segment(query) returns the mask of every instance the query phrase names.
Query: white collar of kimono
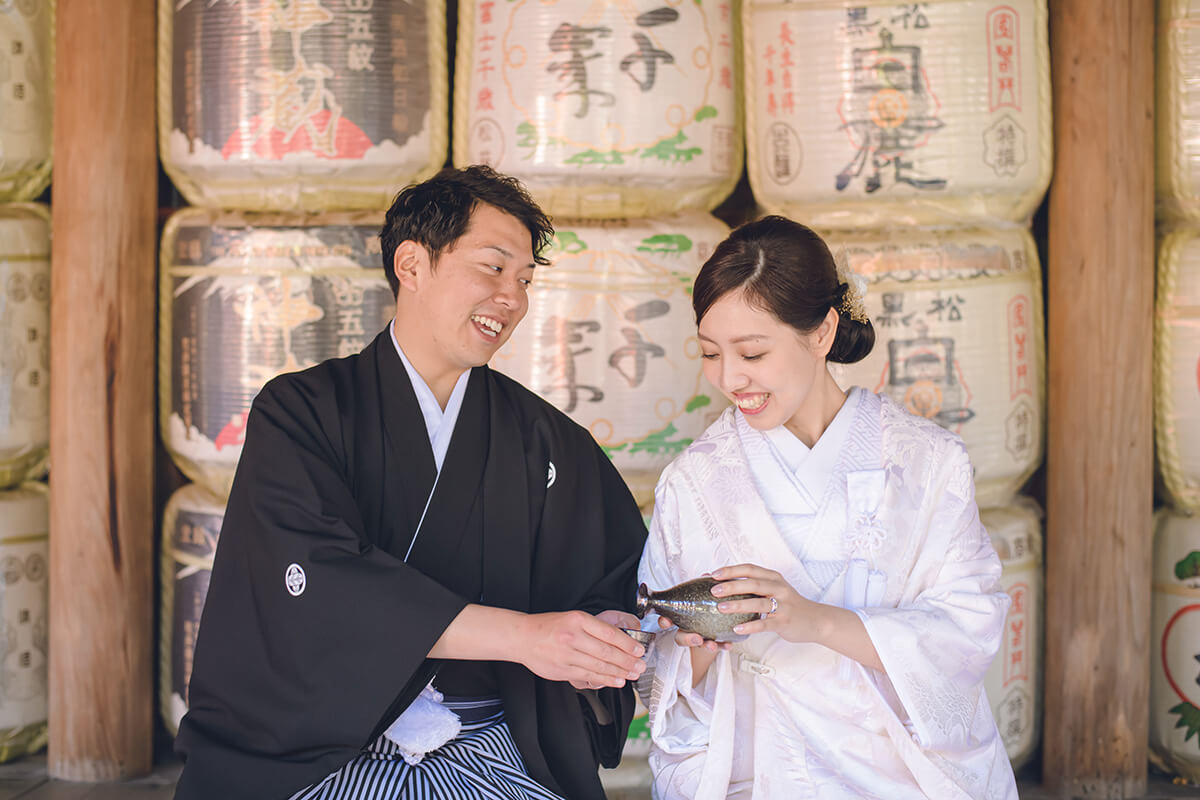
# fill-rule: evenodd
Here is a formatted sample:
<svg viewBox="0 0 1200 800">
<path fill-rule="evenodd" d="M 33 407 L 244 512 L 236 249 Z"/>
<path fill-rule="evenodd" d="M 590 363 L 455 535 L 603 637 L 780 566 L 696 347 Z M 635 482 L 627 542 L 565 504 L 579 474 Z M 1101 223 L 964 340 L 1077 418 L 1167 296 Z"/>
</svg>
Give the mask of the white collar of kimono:
<svg viewBox="0 0 1200 800">
<path fill-rule="evenodd" d="M 810 496 L 810 504 L 814 505 L 819 501 L 827 480 L 833 473 L 858 408 L 862 391 L 855 386 L 847 394 L 847 398 L 829 425 L 811 449 L 783 425 L 763 432 L 777 458 L 797 479 Z"/>
<path fill-rule="evenodd" d="M 391 339 L 412 384 L 416 398 L 424 419 L 433 452 L 436 467 L 439 473 L 445 458 L 462 404 L 471 370 L 464 371 L 457 381 L 444 411 L 426 382 L 415 369 L 405 355 L 394 335 L 394 319 L 388 327 Z"/>
</svg>

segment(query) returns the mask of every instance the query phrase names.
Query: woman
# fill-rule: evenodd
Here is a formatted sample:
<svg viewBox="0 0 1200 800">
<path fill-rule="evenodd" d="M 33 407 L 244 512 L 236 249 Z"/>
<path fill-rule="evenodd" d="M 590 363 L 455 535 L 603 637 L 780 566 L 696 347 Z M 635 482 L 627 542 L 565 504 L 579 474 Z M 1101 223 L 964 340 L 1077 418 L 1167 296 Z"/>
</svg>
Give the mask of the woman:
<svg viewBox="0 0 1200 800">
<path fill-rule="evenodd" d="M 710 572 L 718 580 L 713 595 L 752 594 L 752 599 L 722 602 L 721 611 L 760 613 L 761 618 L 734 629 L 744 637 L 730 647 L 679 632 L 659 634 L 647 657 L 654 676 L 647 704 L 649 708 L 656 798 L 883 798 L 887 800 L 1018 797 L 1012 771 L 983 690 L 983 675 L 1000 645 L 1009 598 L 998 587 L 1001 566 L 977 514 L 971 465 L 959 437 L 862 388 L 840 391 L 826 362 L 855 363 L 872 349 L 875 334 L 848 274 L 839 275 L 827 245 L 812 230 L 779 216 L 738 227 L 716 250 L 696 278 L 693 297 L 706 378 L 734 404 L 662 474 L 639 578 L 658 590 Z"/>
</svg>

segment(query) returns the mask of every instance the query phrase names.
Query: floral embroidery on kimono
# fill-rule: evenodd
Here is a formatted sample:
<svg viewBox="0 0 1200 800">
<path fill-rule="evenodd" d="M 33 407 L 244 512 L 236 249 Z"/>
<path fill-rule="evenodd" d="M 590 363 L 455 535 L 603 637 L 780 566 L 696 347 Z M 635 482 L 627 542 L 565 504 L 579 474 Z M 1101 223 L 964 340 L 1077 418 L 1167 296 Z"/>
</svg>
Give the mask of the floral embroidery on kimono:
<svg viewBox="0 0 1200 800">
<path fill-rule="evenodd" d="M 730 408 L 663 473 L 656 490 L 654 516 L 638 576 L 653 589 L 662 589 L 726 565 L 750 562 L 779 572 L 804 597 L 854 610 L 860 616 L 887 672 L 879 673 L 818 644 L 792 644 L 772 633 L 752 634 L 720 654 L 694 689 L 689 653 L 668 633 L 657 637 L 648 654 L 653 797 L 663 800 L 876 798 L 880 800 L 1017 800 L 1015 780 L 983 690 L 983 677 L 1001 642 L 1009 597 L 999 587 L 1000 563 L 978 516 L 970 462 L 959 437 L 877 395 L 855 388 L 827 434 L 840 426 L 834 457 L 811 450 L 821 470 L 793 470 L 776 433 L 754 431 L 736 409 Z"/>
</svg>

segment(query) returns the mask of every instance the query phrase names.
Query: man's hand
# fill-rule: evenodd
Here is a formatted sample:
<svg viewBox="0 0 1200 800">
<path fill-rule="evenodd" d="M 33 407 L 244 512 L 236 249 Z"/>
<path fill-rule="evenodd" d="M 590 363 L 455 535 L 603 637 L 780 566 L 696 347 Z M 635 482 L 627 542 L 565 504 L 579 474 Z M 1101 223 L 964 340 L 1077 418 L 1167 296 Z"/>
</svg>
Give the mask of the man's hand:
<svg viewBox="0 0 1200 800">
<path fill-rule="evenodd" d="M 577 689 L 620 688 L 628 680 L 636 680 L 646 668 L 641 658 L 645 651 L 642 645 L 620 630 L 618 626 L 639 627 L 636 617 L 619 611 L 606 611 L 595 617 L 581 611 L 529 614 L 523 619 L 518 636 L 521 646 L 519 661 L 535 674 L 547 680 L 566 681 Z"/>
</svg>

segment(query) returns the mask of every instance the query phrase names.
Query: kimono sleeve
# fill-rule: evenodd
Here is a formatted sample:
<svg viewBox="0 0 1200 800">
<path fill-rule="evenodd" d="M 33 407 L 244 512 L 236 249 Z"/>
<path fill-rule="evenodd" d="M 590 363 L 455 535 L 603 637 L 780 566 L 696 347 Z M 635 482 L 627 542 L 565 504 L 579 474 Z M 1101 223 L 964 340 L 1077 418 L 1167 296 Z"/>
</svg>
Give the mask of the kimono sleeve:
<svg viewBox="0 0 1200 800">
<path fill-rule="evenodd" d="M 920 746 L 941 751 L 969 750 L 994 733 L 994 724 L 983 698 L 983 677 L 1000 646 L 1009 599 L 999 586 L 1000 562 L 980 521 L 974 495 L 972 468 L 960 440 L 948 440 L 937 456 L 930 498 L 932 507 L 912 572 L 907 576 L 888 576 L 906 581 L 901 602 L 896 608 L 867 608 L 859 611 L 893 688 L 909 717 L 908 724 Z"/>
<path fill-rule="evenodd" d="M 650 711 L 652 738 L 664 756 L 678 758 L 701 754 L 708 749 L 713 713 L 713 696 L 716 687 L 715 668 L 698 687 L 692 687 L 693 677 L 689 648 L 678 645 L 671 629 L 657 635 L 648 652 L 648 670 L 654 671 L 651 679 L 641 683 L 652 687 L 643 699 Z M 683 581 L 680 507 L 675 486 L 667 481 L 656 489 L 655 509 L 637 578 L 653 590 L 673 586 Z M 651 614 L 647 616 L 652 630 L 658 630 L 657 615 Z"/>
<path fill-rule="evenodd" d="M 258 798 L 301 789 L 342 766 L 367 742 L 408 683 L 427 681 L 432 672 L 425 655 L 467 602 L 371 543 L 346 475 L 344 445 L 339 439 L 339 411 L 327 388 L 289 375 L 270 383 L 257 398 L 249 415 L 244 448 L 228 503 L 197 643 L 190 687 L 190 710 L 182 723 L 176 747 L 187 760 L 177 797 Z M 376 425 L 375 419 L 356 419 L 354 425 Z"/>
</svg>

